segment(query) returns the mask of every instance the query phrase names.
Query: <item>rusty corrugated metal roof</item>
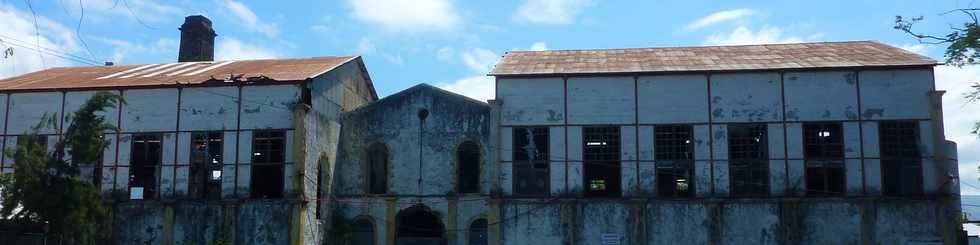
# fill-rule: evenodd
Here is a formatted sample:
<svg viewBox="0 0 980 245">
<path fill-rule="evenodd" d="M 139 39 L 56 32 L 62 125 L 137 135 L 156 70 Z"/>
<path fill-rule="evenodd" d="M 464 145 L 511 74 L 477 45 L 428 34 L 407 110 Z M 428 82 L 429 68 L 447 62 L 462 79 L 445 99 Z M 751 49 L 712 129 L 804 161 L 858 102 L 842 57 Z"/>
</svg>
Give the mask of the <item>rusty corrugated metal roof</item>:
<svg viewBox="0 0 980 245">
<path fill-rule="evenodd" d="M 581 50 L 529 51 L 513 51 L 506 54 L 489 75 L 500 76 L 623 73 L 718 71 L 855 67 L 868 66 L 900 66 L 937 65 L 935 60 L 898 48 L 874 41 L 851 41 L 849 42 L 834 42 L 724 46 L 645 48 Z"/>
<path fill-rule="evenodd" d="M 188 62 L 156 64 L 53 68 L 0 80 L 0 91 L 23 90 L 72 89 L 89 89 L 123 87 L 165 86 L 180 84 L 200 84 L 214 79 L 225 80 L 231 75 L 244 79 L 259 78 L 275 81 L 300 81 L 318 76 L 348 62 L 355 60 L 358 56 L 344 56 L 340 57 L 323 57 L 292 59 L 275 59 L 199 62 Z"/>
</svg>

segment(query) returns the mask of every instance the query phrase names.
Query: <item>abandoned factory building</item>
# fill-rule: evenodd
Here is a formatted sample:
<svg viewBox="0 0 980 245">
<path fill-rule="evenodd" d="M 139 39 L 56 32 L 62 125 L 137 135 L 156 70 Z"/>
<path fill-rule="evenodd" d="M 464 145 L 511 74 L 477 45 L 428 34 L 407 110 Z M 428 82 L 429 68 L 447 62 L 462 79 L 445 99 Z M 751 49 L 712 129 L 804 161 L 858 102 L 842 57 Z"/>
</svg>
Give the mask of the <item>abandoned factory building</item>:
<svg viewBox="0 0 980 245">
<path fill-rule="evenodd" d="M 362 59 L 357 56 L 264 60 L 212 61 L 215 35 L 206 17 L 190 16 L 182 27 L 179 63 L 55 68 L 0 80 L 0 118 L 3 122 L 2 144 L 6 149 L 31 140 L 24 136 L 46 115 L 61 118 L 59 126 L 38 131 L 51 148 L 72 112 L 97 91 L 119 93 L 127 102 L 102 114 L 120 130 L 105 133 L 110 142 L 100 163 L 82 165 L 83 174 L 100 188 L 112 217 L 112 239 L 115 244 L 204 244 L 220 236 L 239 244 L 871 244 L 950 244 L 958 237 L 959 193 L 955 144 L 944 138 L 941 98 L 944 92 L 935 90 L 934 60 L 874 41 L 699 47 L 508 52 L 490 74 L 495 77 L 496 98 L 484 103 L 422 83 L 379 100 Z M 12 172 L 12 157 L 0 155 L 0 170 Z"/>
</svg>

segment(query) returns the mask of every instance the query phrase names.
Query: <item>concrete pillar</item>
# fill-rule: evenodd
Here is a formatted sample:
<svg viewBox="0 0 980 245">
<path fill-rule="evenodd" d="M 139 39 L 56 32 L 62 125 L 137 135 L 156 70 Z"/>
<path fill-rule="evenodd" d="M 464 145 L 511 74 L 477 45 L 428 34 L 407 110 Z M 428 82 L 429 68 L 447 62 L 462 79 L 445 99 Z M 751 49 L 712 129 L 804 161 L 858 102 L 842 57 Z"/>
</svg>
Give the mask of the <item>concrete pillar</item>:
<svg viewBox="0 0 980 245">
<path fill-rule="evenodd" d="M 394 245 L 395 243 L 396 224 L 395 223 L 397 207 L 396 204 L 396 198 L 390 197 L 385 199 L 386 210 L 385 225 L 385 239 L 384 244 L 390 245 Z"/>
<path fill-rule="evenodd" d="M 489 100 L 488 102 L 490 106 L 490 130 L 489 134 L 490 138 L 489 140 L 490 144 L 491 154 L 487 154 L 490 158 L 487 162 L 489 163 L 488 172 L 491 179 L 490 182 L 490 194 L 498 194 L 502 192 L 501 179 L 500 180 L 501 172 L 501 163 L 500 165 L 501 154 L 507 154 L 498 149 L 503 149 L 501 143 L 501 137 L 500 122 L 501 118 L 500 114 L 502 101 L 498 100 Z"/>
<path fill-rule="evenodd" d="M 164 209 L 163 236 L 162 244 L 166 245 L 170 245 L 174 244 L 174 221 L 175 217 L 174 208 L 174 203 L 166 203 L 163 205 Z"/>
<path fill-rule="evenodd" d="M 631 199 L 628 204 L 631 212 L 630 217 L 631 225 L 627 244 L 647 244 L 646 225 L 646 204 L 645 199 Z"/>
<path fill-rule="evenodd" d="M 946 91 L 929 91 L 928 94 L 930 101 L 930 115 L 932 130 L 932 137 L 931 142 L 933 146 L 934 168 L 935 179 L 940 203 L 937 207 L 938 214 L 942 215 L 937 221 L 937 226 L 941 232 L 945 245 L 951 245 L 958 244 L 960 226 L 957 221 L 961 216 L 960 211 L 958 193 L 947 192 L 947 186 L 953 184 L 950 180 L 949 172 L 947 166 L 950 162 L 950 156 L 947 156 L 946 143 L 943 124 L 942 97 Z"/>
<path fill-rule="evenodd" d="M 489 201 L 488 218 L 488 239 L 489 245 L 502 245 L 501 228 L 501 208 L 502 200 L 498 198 L 494 198 Z"/>
<path fill-rule="evenodd" d="M 304 244 L 304 236 L 306 216 L 308 203 L 305 191 L 306 174 L 306 165 L 305 165 L 307 153 L 306 140 L 307 132 L 305 119 L 310 108 L 307 104 L 300 103 L 293 107 L 293 121 L 295 130 L 293 139 L 294 153 L 295 178 L 292 180 L 294 184 L 297 193 L 286 193 L 296 195 L 299 199 L 294 206 L 293 211 L 292 226 L 290 238 L 290 244 L 297 245 Z"/>
<path fill-rule="evenodd" d="M 562 244 L 567 245 L 572 245 L 576 244 L 577 228 L 576 220 L 578 215 L 578 206 L 575 199 L 562 199 L 560 202 L 560 219 L 562 239 Z M 541 205 L 547 205 L 546 203 Z"/>
<path fill-rule="evenodd" d="M 457 242 L 459 235 L 462 231 L 458 229 L 458 200 L 454 197 L 448 197 L 447 200 L 448 209 L 447 212 L 447 224 L 445 228 L 447 232 L 447 236 L 448 244 L 457 244 Z"/>
</svg>

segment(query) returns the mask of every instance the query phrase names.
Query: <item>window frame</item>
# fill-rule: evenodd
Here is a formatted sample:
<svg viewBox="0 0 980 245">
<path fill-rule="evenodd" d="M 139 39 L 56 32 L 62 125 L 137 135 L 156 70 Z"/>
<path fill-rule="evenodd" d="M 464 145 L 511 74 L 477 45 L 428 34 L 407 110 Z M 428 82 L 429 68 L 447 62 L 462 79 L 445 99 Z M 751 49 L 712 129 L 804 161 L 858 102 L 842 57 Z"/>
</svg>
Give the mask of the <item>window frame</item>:
<svg viewBox="0 0 980 245">
<path fill-rule="evenodd" d="M 163 140 L 164 138 L 162 133 L 139 133 L 131 135 L 131 145 L 129 159 L 129 193 L 133 187 L 143 187 L 143 200 L 154 200 L 160 198 L 160 188 L 161 168 L 163 164 Z M 134 186 L 134 184 L 146 185 L 146 183 L 136 183 L 139 175 L 136 170 L 151 172 L 149 178 L 151 182 L 150 186 Z M 153 162 L 154 159 L 146 159 L 146 157 L 151 157 L 152 153 L 148 150 L 154 145 L 153 140 L 158 147 L 155 162 Z M 145 144 L 142 152 L 145 159 L 140 159 L 136 157 L 139 144 Z"/>
<path fill-rule="evenodd" d="M 750 198 L 755 197 L 769 197 L 771 188 L 769 166 L 769 158 L 768 125 L 764 123 L 731 123 L 726 126 L 728 144 L 729 176 L 729 192 L 732 197 Z M 745 136 L 737 136 L 733 129 L 756 130 L 747 132 Z M 745 174 L 745 180 L 738 180 L 740 173 Z M 751 141 L 755 140 L 758 146 L 753 147 Z M 757 135 L 757 137 L 751 137 L 751 135 Z M 758 178 L 761 182 L 756 182 Z"/>
<path fill-rule="evenodd" d="M 675 198 L 693 198 L 695 190 L 694 155 L 695 148 L 693 134 L 693 125 L 689 124 L 668 124 L 654 126 L 654 144 L 653 148 L 655 165 L 656 183 L 655 182 L 658 197 Z M 680 191 L 678 186 L 681 178 L 686 179 L 687 189 L 684 191 Z M 670 182 L 664 182 L 666 177 L 670 177 Z M 670 189 L 669 193 L 664 189 Z"/>
<path fill-rule="evenodd" d="M 885 120 L 878 122 L 878 127 L 881 180 L 881 195 L 888 197 L 897 197 L 920 196 L 924 195 L 924 184 L 922 154 L 920 149 L 921 143 L 921 135 L 920 122 L 916 120 Z M 904 130 L 910 135 L 897 135 Z M 897 176 L 892 176 L 891 171 L 897 171 Z M 888 129 L 888 125 L 897 126 L 893 129 Z M 906 145 L 902 145 L 902 141 L 907 141 Z"/>
<path fill-rule="evenodd" d="M 369 144 L 364 156 L 365 161 L 364 170 L 364 192 L 369 195 L 384 195 L 390 192 L 390 186 L 391 156 L 390 148 L 384 143 L 379 141 L 380 142 L 374 142 Z M 379 169 L 383 172 L 378 176 L 382 176 L 380 185 L 381 191 L 376 191 L 375 182 L 376 177 L 373 171 Z M 382 160 L 381 168 L 376 168 L 374 164 L 380 164 L 373 161 L 380 153 L 383 157 L 378 158 Z M 374 151 L 380 149 L 379 153 Z"/>
<path fill-rule="evenodd" d="M 197 131 L 190 134 L 190 155 L 188 171 L 189 171 L 188 192 L 190 198 L 215 200 L 221 198 L 221 184 L 225 176 L 223 166 L 225 161 L 224 156 L 224 133 L 221 131 Z M 221 171 L 221 176 L 218 180 L 213 179 L 213 171 Z M 205 152 L 199 152 L 196 146 L 203 141 Z M 217 159 L 215 159 L 214 147 L 216 147 Z M 212 145 L 216 142 L 217 146 Z M 196 172 L 202 170 L 205 172 Z M 197 154 L 205 154 L 202 156 Z"/>
<path fill-rule="evenodd" d="M 583 168 L 582 172 L 583 180 L 583 195 L 588 198 L 617 198 L 622 196 L 622 130 L 620 126 L 612 125 L 605 126 L 588 126 L 582 128 L 582 150 Z M 602 180 L 603 190 L 595 190 L 592 188 L 597 176 L 606 176 Z"/>
<path fill-rule="evenodd" d="M 525 127 L 512 127 L 512 170 L 513 174 L 512 189 L 512 195 L 530 197 L 551 195 L 550 174 L 550 131 L 549 127 L 543 126 L 529 126 Z M 533 142 L 535 153 L 528 153 L 525 147 L 520 147 L 519 143 L 525 141 L 520 139 L 519 135 L 524 136 L 523 139 L 530 135 L 534 142 L 528 141 L 526 146 L 530 146 Z M 543 185 L 539 190 L 530 184 L 524 188 L 520 187 L 520 180 L 534 181 L 543 178 Z"/>
<path fill-rule="evenodd" d="M 286 149 L 287 142 L 287 130 L 256 130 L 252 132 L 252 155 L 250 181 L 250 190 L 249 197 L 255 199 L 273 199 L 285 197 L 285 172 L 286 156 L 288 149 Z M 270 174 L 269 170 L 274 171 L 271 175 L 278 174 L 279 183 L 276 183 L 268 189 L 278 189 L 277 193 L 270 192 L 271 195 L 260 196 L 261 193 L 257 191 L 257 173 Z M 269 153 L 275 153 L 276 146 L 280 147 L 279 155 L 269 154 L 266 157 L 261 150 L 267 150 L 260 148 L 267 147 Z M 280 140 L 278 144 L 274 141 Z M 280 159 L 282 161 L 273 161 Z M 261 161 L 256 159 L 264 159 Z M 268 181 L 262 183 L 268 183 Z"/>
<path fill-rule="evenodd" d="M 838 122 L 807 122 L 802 124 L 803 138 L 805 195 L 811 197 L 821 197 L 844 196 L 846 193 L 846 171 L 844 151 L 844 140 L 842 123 Z M 818 176 L 822 179 L 822 186 L 818 187 L 810 186 Z M 837 181 L 833 181 L 834 179 L 832 175 L 839 175 Z M 828 133 L 826 136 L 822 135 L 824 132 Z"/>
</svg>

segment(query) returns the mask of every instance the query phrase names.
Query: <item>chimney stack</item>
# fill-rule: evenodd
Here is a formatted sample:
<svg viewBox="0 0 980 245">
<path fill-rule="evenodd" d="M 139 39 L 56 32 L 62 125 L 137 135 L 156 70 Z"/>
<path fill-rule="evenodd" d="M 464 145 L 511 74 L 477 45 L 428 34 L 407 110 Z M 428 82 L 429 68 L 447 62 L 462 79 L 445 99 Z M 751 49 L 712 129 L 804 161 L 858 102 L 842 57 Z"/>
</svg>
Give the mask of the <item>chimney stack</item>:
<svg viewBox="0 0 980 245">
<path fill-rule="evenodd" d="M 185 21 L 179 29 L 181 32 L 180 46 L 178 62 L 213 61 L 214 57 L 214 41 L 216 34 L 212 28 L 212 23 L 208 18 L 201 15 L 194 15 L 185 17 Z"/>
</svg>

